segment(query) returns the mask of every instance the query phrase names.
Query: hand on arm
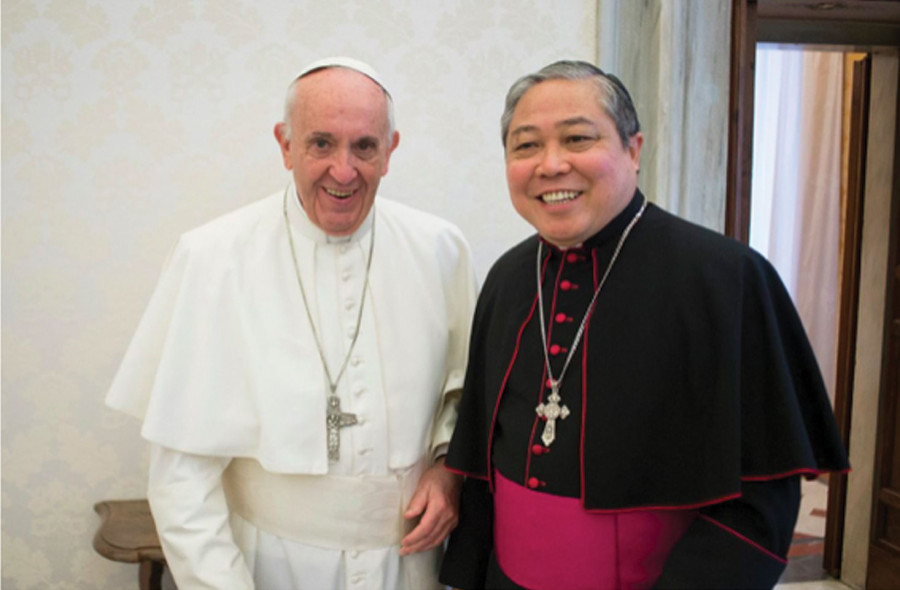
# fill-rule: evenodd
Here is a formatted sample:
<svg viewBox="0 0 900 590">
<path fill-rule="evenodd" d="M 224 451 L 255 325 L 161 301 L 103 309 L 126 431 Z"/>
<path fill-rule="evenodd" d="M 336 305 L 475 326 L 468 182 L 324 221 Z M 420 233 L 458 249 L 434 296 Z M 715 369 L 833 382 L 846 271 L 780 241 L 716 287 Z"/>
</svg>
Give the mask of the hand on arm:
<svg viewBox="0 0 900 590">
<path fill-rule="evenodd" d="M 447 470 L 443 464 L 443 458 L 439 458 L 421 477 L 409 505 L 403 515 L 407 520 L 421 516 L 419 523 L 401 542 L 400 556 L 432 549 L 442 543 L 458 522 L 459 499 L 462 477 Z"/>
</svg>

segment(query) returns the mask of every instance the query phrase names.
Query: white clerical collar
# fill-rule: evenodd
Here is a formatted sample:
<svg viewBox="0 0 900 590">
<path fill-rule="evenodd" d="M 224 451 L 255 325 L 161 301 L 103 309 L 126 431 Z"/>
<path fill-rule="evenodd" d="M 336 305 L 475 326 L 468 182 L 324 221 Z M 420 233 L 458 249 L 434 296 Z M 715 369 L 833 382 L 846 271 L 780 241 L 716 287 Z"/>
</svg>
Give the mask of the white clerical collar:
<svg viewBox="0 0 900 590">
<path fill-rule="evenodd" d="M 366 217 L 354 233 L 346 236 L 333 236 L 329 235 L 311 221 L 302 206 L 294 184 L 292 181 L 286 189 L 288 192 L 287 199 L 293 204 L 288 206 L 288 214 L 292 227 L 304 237 L 318 244 L 335 244 L 356 242 L 366 235 L 372 225 L 372 221 L 375 210 L 375 205 L 371 208 Z"/>
</svg>

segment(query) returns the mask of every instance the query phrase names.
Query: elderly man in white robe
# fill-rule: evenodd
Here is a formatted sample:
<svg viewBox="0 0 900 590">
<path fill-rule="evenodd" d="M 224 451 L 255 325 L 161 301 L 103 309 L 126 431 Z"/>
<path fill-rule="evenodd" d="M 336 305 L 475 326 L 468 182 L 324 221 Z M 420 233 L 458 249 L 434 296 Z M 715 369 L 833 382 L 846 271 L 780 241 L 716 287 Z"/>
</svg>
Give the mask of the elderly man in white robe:
<svg viewBox="0 0 900 590">
<path fill-rule="evenodd" d="M 460 481 L 441 465 L 455 421 L 476 291 L 468 246 L 458 229 L 445 221 L 375 195 L 400 137 L 394 128 L 391 96 L 372 67 L 350 58 L 329 58 L 306 67 L 289 88 L 284 120 L 273 130 L 292 181 L 285 190 L 181 235 L 107 396 L 108 405 L 143 419 L 142 435 L 152 443 L 148 496 L 169 567 L 179 589 L 382 589 L 420 590 L 436 587 L 442 541 L 456 524 Z"/>
</svg>

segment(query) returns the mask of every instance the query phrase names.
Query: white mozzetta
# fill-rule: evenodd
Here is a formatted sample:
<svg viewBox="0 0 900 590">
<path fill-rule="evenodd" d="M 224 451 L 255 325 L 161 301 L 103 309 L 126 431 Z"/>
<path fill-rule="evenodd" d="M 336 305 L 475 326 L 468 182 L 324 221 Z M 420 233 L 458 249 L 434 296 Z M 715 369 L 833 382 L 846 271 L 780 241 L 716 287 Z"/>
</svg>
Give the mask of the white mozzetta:
<svg viewBox="0 0 900 590">
<path fill-rule="evenodd" d="M 184 234 L 174 250 L 106 399 L 110 406 L 144 419 L 143 437 L 170 449 L 201 455 L 254 458 L 271 472 L 317 474 L 328 473 L 325 424 L 326 381 L 295 277 L 278 193 Z M 476 289 L 467 246 L 457 228 L 437 218 L 379 197 L 373 210 L 377 225 L 369 289 L 357 349 L 369 358 L 350 367 L 338 390 L 345 411 L 361 412 L 374 422 L 384 421 L 388 468 L 411 466 L 435 446 L 448 441 L 455 413 L 443 405 L 442 396 L 462 387 L 469 325 Z M 339 284 L 351 268 L 316 269 L 318 249 L 336 246 L 337 265 L 347 253 L 367 248 L 372 214 L 346 244 L 329 245 L 325 234 L 310 224 L 299 205 L 289 208 L 301 272 L 307 285 L 315 285 L 320 271 Z M 333 317 L 335 303 L 351 318 L 344 305 L 358 300 L 360 283 L 342 292 L 325 296 L 320 286 L 308 293 L 314 318 Z M 332 329 L 323 329 L 330 365 L 337 366 L 344 353 Z M 342 444 L 354 428 L 366 431 L 366 424 L 342 430 Z M 443 433 L 431 441 L 431 431 Z"/>
</svg>

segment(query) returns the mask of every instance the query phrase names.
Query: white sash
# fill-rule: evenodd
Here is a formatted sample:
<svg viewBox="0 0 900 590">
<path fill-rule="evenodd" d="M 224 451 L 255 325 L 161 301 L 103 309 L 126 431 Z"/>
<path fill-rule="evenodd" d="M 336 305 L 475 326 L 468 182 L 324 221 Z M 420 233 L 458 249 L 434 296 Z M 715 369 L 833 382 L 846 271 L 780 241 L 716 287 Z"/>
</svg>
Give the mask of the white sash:
<svg viewBox="0 0 900 590">
<path fill-rule="evenodd" d="M 255 459 L 235 458 L 223 474 L 223 484 L 230 509 L 258 528 L 283 538 L 314 546 L 342 550 L 367 550 L 397 545 L 416 523 L 403 518 L 402 513 L 415 488 L 422 471 L 422 462 L 399 474 L 386 476 L 349 476 L 278 474 L 266 471 Z"/>
<path fill-rule="evenodd" d="M 418 521 L 403 519 L 402 512 L 410 501 L 426 463 L 424 459 L 400 473 L 389 476 L 342 476 L 279 474 L 268 472 L 254 459 L 234 458 L 222 476 L 223 485 L 229 508 L 254 526 L 280 537 L 313 546 L 344 550 L 368 550 L 398 545 L 404 536 L 415 527 Z M 409 590 L 437 590 L 442 588 L 436 578 L 443 550 L 440 546 L 429 551 L 412 554 L 402 558 L 403 577 Z"/>
</svg>

